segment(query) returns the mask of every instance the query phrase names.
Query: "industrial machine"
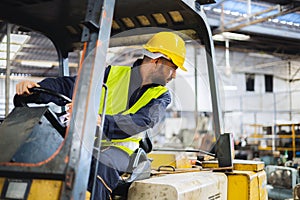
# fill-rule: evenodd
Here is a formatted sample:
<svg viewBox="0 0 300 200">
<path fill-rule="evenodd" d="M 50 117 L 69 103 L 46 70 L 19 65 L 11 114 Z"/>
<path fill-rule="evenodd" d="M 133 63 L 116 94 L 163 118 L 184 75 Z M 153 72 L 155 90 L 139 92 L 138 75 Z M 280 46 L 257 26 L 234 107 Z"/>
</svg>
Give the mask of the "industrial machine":
<svg viewBox="0 0 300 200">
<path fill-rule="evenodd" d="M 299 177 L 298 170 L 294 168 L 290 167 L 281 166 L 267 165 L 265 171 L 266 169 L 267 179 L 267 187 L 268 193 L 270 198 L 275 199 L 292 199 L 293 197 L 293 192 L 296 191 L 295 195 L 296 194 L 298 193 L 296 187 L 299 182 Z M 296 195 L 295 198 L 296 200 Z"/>
<path fill-rule="evenodd" d="M 36 123 L 41 126 L 40 120 L 43 119 L 47 125 L 52 125 L 56 136 L 53 140 L 58 141 L 57 146 L 52 150 L 52 154 L 30 162 L 24 162 L 17 151 L 23 147 L 22 143 L 30 136 L 29 132 L 13 143 L 18 134 L 8 137 L 9 133 L 7 128 L 14 116 L 8 116 L 2 124 L 0 136 L 1 140 L 0 179 L 0 189 L 1 199 L 85 199 L 89 170 L 94 143 L 94 135 L 90 133 L 96 133 L 97 105 L 100 105 L 101 84 L 105 66 L 106 53 L 109 46 L 123 46 L 144 43 L 152 34 L 162 30 L 177 31 L 186 39 L 190 39 L 205 47 L 207 67 L 213 111 L 214 131 L 217 139 L 216 148 L 216 156 L 218 161 L 211 166 L 207 167 L 205 172 L 186 172 L 182 174 L 171 174 L 135 182 L 130 187 L 128 193 L 128 199 L 142 199 L 138 194 L 141 186 L 150 195 L 149 185 L 157 187 L 156 191 L 164 196 L 148 196 L 145 199 L 254 199 L 268 199 L 265 190 L 265 176 L 261 163 L 233 163 L 230 135 L 223 133 L 222 122 L 214 57 L 214 49 L 210 29 L 204 14 L 201 10 L 201 4 L 214 3 L 214 0 L 163 0 L 74 0 L 70 1 L 60 0 L 15 0 L 0 2 L 0 19 L 15 24 L 40 32 L 51 39 L 57 50 L 59 58 L 61 76 L 68 75 L 68 53 L 76 49 L 83 49 L 84 54 L 73 95 L 73 110 L 69 127 L 60 126 L 51 116 L 51 112 L 46 108 L 21 108 L 22 112 L 31 113 L 33 120 L 31 124 L 23 117 L 23 125 L 29 126 L 28 130 L 36 129 Z M 244 178 L 242 185 L 250 196 L 237 197 L 232 193 L 240 187 L 235 182 L 240 180 L 235 178 L 237 174 Z M 166 194 L 161 191 L 161 184 L 170 192 Z M 20 115 L 19 109 L 15 109 L 12 114 Z M 252 166 L 256 169 L 249 169 L 242 166 Z M 165 195 L 176 195 L 169 198 Z"/>
</svg>

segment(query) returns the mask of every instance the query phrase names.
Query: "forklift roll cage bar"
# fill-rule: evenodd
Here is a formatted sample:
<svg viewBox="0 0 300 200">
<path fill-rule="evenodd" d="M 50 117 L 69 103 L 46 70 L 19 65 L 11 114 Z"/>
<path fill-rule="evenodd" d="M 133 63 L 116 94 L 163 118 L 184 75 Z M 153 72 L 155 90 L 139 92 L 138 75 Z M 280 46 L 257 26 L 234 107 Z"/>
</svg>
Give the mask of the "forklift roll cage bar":
<svg viewBox="0 0 300 200">
<path fill-rule="evenodd" d="M 59 59 L 61 76 L 67 75 L 68 52 L 85 47 L 85 58 L 79 71 L 73 97 L 73 111 L 70 124 L 68 128 L 64 142 L 56 156 L 44 163 L 31 164 L 17 163 L 0 163 L 0 176 L 16 178 L 20 177 L 27 178 L 55 179 L 65 181 L 61 199 L 80 198 L 85 195 L 89 173 L 93 143 L 96 126 L 97 105 L 100 105 L 100 96 L 102 88 L 96 83 L 102 83 L 106 54 L 109 45 L 126 45 L 125 40 L 117 40 L 118 34 L 131 29 L 155 27 L 181 32 L 196 40 L 205 47 L 213 112 L 214 129 L 216 138 L 223 134 L 221 110 L 220 110 L 214 54 L 214 50 L 210 27 L 206 21 L 206 17 L 201 10 L 201 4 L 215 2 L 211 0 L 202 1 L 180 0 L 90 0 L 18 0 L 0 1 L 0 19 L 40 32 L 51 39 L 56 48 Z M 133 36 L 131 43 L 139 43 L 144 40 L 141 35 L 153 34 L 155 32 L 146 32 L 154 29 L 138 29 L 141 31 L 128 31 L 126 36 Z M 115 40 L 109 41 L 113 35 Z"/>
</svg>

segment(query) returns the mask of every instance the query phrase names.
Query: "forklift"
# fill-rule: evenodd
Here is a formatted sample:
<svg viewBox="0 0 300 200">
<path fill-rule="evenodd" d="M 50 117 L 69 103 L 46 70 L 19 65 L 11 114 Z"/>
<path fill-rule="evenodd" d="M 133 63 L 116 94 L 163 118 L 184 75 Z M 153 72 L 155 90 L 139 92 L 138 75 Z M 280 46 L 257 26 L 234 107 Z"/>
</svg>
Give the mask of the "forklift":
<svg viewBox="0 0 300 200">
<path fill-rule="evenodd" d="M 68 53 L 78 49 L 83 50 L 83 59 L 79 70 L 72 101 L 73 107 L 70 123 L 66 126 L 58 121 L 52 111 L 47 107 L 32 108 L 27 106 L 27 101 L 18 101 L 24 107 L 16 107 L 4 120 L 0 127 L 0 189 L 1 199 L 39 199 L 48 200 L 87 199 L 86 192 L 96 129 L 96 122 L 100 101 L 100 95 L 104 89 L 101 85 L 106 64 L 107 48 L 117 46 L 138 45 L 144 42 L 157 32 L 164 30 L 175 31 L 183 36 L 185 40 L 190 39 L 205 47 L 213 114 L 214 131 L 216 140 L 215 156 L 217 160 L 211 162 L 203 163 L 203 171 L 168 174 L 166 175 L 133 182 L 126 193 L 125 198 L 132 199 L 267 199 L 265 184 L 266 180 L 263 163 L 259 162 L 242 162 L 234 160 L 231 134 L 224 133 L 222 125 L 222 113 L 220 107 L 214 49 L 210 27 L 201 8 L 203 4 L 215 3 L 214 0 L 116 0 L 11 0 L 0 2 L 0 19 L 42 33 L 52 41 L 56 48 L 59 59 L 60 76 L 68 76 Z M 21 154 L 28 149 L 32 153 L 33 146 L 23 143 L 30 137 L 40 132 L 40 130 L 49 130 L 52 134 L 50 139 L 54 144 L 48 152 L 27 154 Z M 71 102 L 67 98 L 52 91 L 36 90 L 35 92 L 59 96 L 64 102 Z M 47 141 L 41 137 L 39 143 L 35 144 L 35 149 L 42 145 L 47 145 Z M 46 136 L 47 132 L 43 132 L 42 136 Z M 241 188 L 243 192 L 236 194 Z M 153 188 L 150 193 L 149 186 Z M 165 189 L 162 192 L 162 184 Z"/>
</svg>

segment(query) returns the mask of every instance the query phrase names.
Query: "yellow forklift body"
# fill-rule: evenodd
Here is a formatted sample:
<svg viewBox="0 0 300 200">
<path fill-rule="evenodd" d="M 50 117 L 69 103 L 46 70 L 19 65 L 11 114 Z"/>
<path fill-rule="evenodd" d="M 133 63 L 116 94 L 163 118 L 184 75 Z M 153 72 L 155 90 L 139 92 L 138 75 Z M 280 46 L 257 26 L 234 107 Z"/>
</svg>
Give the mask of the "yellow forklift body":
<svg viewBox="0 0 300 200">
<path fill-rule="evenodd" d="M 233 160 L 233 170 L 248 171 L 253 171 L 257 172 L 263 170 L 264 170 L 264 162 L 259 161 L 245 160 Z M 218 168 L 218 162 L 216 161 L 205 161 L 202 163 L 202 167 L 205 168 L 212 168 L 210 169 Z"/>
<path fill-rule="evenodd" d="M 62 181 L 46 180 L 33 180 L 28 198 L 28 200 L 42 199 L 47 200 L 58 200 L 60 196 Z"/>
<path fill-rule="evenodd" d="M 265 171 L 254 172 L 252 171 L 242 171 L 234 170 L 233 172 L 227 173 L 228 181 L 228 200 L 267 200 L 268 198 L 266 184 L 266 175 Z"/>
<path fill-rule="evenodd" d="M 268 195 L 266 186 L 267 182 L 266 173 L 264 170 L 264 162 L 259 161 L 245 160 L 233 160 L 233 172 L 226 172 L 228 180 L 228 200 L 268 200 Z M 202 163 L 202 167 L 208 169 L 218 169 L 218 161 L 206 161 Z"/>
<path fill-rule="evenodd" d="M 40 199 L 47 200 L 56 200 L 60 199 L 60 197 L 62 186 L 62 181 L 52 180 L 45 180 L 39 179 L 35 179 L 31 181 L 30 187 L 28 193 L 27 200 L 42 200 Z M 0 194 L 2 194 L 2 192 L 4 189 L 6 178 L 0 178 Z M 10 195 L 14 192 L 12 191 L 11 190 Z"/>
<path fill-rule="evenodd" d="M 176 153 L 167 153 L 153 152 L 148 154 L 148 158 L 152 159 L 151 166 L 152 169 L 157 169 L 162 166 L 169 166 L 176 167 Z"/>
<path fill-rule="evenodd" d="M 2 187 L 3 189 L 5 179 L 4 178 L 0 178 L 0 195 L 2 192 Z"/>
</svg>

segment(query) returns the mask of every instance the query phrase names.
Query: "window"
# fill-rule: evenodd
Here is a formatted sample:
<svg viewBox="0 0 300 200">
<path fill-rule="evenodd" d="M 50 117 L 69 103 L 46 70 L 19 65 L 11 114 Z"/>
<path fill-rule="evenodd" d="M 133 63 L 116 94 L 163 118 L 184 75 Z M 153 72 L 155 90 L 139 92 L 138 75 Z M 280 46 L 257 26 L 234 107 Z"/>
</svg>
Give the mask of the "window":
<svg viewBox="0 0 300 200">
<path fill-rule="evenodd" d="M 273 75 L 265 75 L 265 91 L 268 92 L 273 92 Z"/>
<path fill-rule="evenodd" d="M 254 85 L 255 81 L 254 83 L 255 78 L 255 74 L 245 74 L 246 80 L 246 91 L 254 91 L 254 87 L 255 83 Z"/>
</svg>

